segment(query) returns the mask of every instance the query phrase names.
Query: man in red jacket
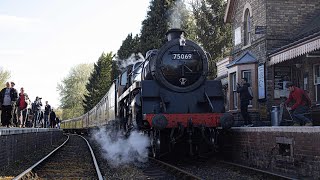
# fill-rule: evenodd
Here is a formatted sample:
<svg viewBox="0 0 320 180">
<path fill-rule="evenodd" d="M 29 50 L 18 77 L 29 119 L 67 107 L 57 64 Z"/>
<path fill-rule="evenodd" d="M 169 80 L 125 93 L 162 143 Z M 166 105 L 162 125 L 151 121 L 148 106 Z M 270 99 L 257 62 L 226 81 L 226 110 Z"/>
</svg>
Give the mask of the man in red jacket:
<svg viewBox="0 0 320 180">
<path fill-rule="evenodd" d="M 289 97 L 286 101 L 285 104 L 288 105 L 292 100 L 295 102 L 293 106 L 290 108 L 287 109 L 293 111 L 292 117 L 293 115 L 294 126 L 304 125 L 307 126 L 312 126 L 312 123 L 310 119 L 305 116 L 305 113 L 308 113 L 310 108 L 311 102 L 310 98 L 308 96 L 305 91 L 297 87 L 295 87 L 293 83 L 289 82 L 286 84 L 286 88 L 288 88 L 290 92 Z"/>
</svg>

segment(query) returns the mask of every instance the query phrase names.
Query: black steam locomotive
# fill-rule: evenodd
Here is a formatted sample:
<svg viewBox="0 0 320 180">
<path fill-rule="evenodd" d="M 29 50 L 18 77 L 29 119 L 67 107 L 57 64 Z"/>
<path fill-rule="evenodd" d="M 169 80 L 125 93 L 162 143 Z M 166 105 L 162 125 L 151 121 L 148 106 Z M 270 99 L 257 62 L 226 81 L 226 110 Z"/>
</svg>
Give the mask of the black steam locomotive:
<svg viewBox="0 0 320 180">
<path fill-rule="evenodd" d="M 198 153 L 201 150 L 207 150 L 214 147 L 216 143 L 218 131 L 218 127 L 228 128 L 232 126 L 233 120 L 231 115 L 224 113 L 224 97 L 220 80 L 207 80 L 208 70 L 208 59 L 204 50 L 197 44 L 189 40 L 185 39 L 183 30 L 178 29 L 171 29 L 166 33 L 168 41 L 158 50 L 152 50 L 148 51 L 144 61 L 135 63 L 120 75 L 104 98 L 88 113 L 78 118 L 62 122 L 62 128 L 67 129 L 76 129 L 80 130 L 101 125 L 112 124 L 128 134 L 133 130 L 139 130 L 149 135 L 151 141 L 150 148 L 154 157 L 158 157 L 161 155 L 173 150 L 177 147 L 181 147 L 190 154 Z"/>
</svg>

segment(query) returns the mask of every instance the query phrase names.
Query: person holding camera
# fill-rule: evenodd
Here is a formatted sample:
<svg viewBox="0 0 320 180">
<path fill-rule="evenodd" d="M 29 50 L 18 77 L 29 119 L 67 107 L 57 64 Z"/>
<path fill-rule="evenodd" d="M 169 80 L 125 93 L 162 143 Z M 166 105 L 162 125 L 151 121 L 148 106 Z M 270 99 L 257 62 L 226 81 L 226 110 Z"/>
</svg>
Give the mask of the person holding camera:
<svg viewBox="0 0 320 180">
<path fill-rule="evenodd" d="M 247 126 L 253 126 L 251 119 L 248 113 L 248 108 L 249 102 L 251 98 L 249 91 L 250 84 L 247 82 L 247 78 L 242 78 L 241 81 L 242 86 L 238 82 L 237 87 L 237 93 L 241 94 L 240 95 L 241 110 L 241 114 L 244 120 L 244 125 Z"/>
</svg>

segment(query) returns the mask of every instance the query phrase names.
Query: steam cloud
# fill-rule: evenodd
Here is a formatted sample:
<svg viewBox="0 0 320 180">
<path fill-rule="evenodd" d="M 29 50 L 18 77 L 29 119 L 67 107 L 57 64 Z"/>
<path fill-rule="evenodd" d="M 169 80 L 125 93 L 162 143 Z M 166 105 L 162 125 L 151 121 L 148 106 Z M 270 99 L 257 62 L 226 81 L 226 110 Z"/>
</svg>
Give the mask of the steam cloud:
<svg viewBox="0 0 320 180">
<path fill-rule="evenodd" d="M 140 53 L 136 54 L 134 53 L 127 59 L 121 60 L 119 59 L 117 60 L 119 65 L 119 68 L 120 70 L 123 69 L 132 64 L 135 64 L 136 62 L 143 61 L 145 60 L 143 55 Z"/>
<path fill-rule="evenodd" d="M 104 158 L 108 160 L 108 163 L 112 166 L 116 167 L 127 164 L 141 162 L 146 162 L 148 159 L 148 147 L 150 143 L 149 138 L 145 135 L 140 134 L 134 131 L 127 139 L 123 137 L 120 132 L 115 132 L 107 131 L 104 129 L 100 129 L 98 132 L 94 133 L 93 138 L 101 145 L 103 153 Z"/>
<path fill-rule="evenodd" d="M 183 20 L 184 16 L 183 18 L 183 11 L 184 9 L 180 7 L 183 7 L 185 3 L 184 0 L 179 0 L 177 1 L 176 1 L 174 5 L 171 10 L 172 10 L 171 14 L 169 20 L 170 18 L 169 26 L 170 24 L 170 28 L 177 28 L 181 29 L 181 27 Z"/>
</svg>

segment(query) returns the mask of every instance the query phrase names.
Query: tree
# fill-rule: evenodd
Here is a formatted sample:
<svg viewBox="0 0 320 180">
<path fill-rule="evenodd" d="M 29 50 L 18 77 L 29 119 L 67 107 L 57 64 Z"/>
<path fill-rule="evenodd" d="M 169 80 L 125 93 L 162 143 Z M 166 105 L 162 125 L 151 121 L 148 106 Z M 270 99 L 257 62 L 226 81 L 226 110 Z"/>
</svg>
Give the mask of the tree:
<svg viewBox="0 0 320 180">
<path fill-rule="evenodd" d="M 93 71 L 90 76 L 89 79 L 88 83 L 86 85 L 86 89 L 88 93 L 84 96 L 83 103 L 83 107 L 85 112 L 87 112 L 91 110 L 103 97 L 108 91 L 113 82 L 115 74 L 113 66 L 114 64 L 113 59 L 115 55 L 113 55 L 111 51 L 109 54 L 102 53 L 98 60 L 94 65 L 94 67 Z"/>
<path fill-rule="evenodd" d="M 5 84 L 10 77 L 11 76 L 10 72 L 2 69 L 2 67 L 0 67 L 0 87 L 5 87 Z"/>
<path fill-rule="evenodd" d="M 141 33 L 140 38 L 140 47 L 141 53 L 145 55 L 148 50 L 160 48 L 167 40 L 165 35 L 168 30 L 172 28 L 178 28 L 183 30 L 187 33 L 187 37 L 194 40 L 194 35 L 193 31 L 194 25 L 193 21 L 191 17 L 192 14 L 187 9 L 184 0 L 153 0 L 150 4 L 146 19 L 142 23 Z"/>
<path fill-rule="evenodd" d="M 120 60 L 126 59 L 131 56 L 132 53 L 136 54 L 140 52 L 139 47 L 139 37 L 137 34 L 133 39 L 132 34 L 128 34 L 128 35 L 124 41 L 123 41 L 121 46 L 119 50 L 117 52 L 118 59 L 122 59 Z"/>
<path fill-rule="evenodd" d="M 224 23 L 224 14 L 226 6 L 226 1 L 222 0 L 197 0 L 192 3 L 193 11 L 195 18 L 197 27 L 196 32 L 198 39 L 201 43 L 205 50 L 209 52 L 211 56 L 210 63 L 211 65 L 210 70 L 215 76 L 216 72 L 216 67 L 212 65 L 214 64 L 221 58 L 227 54 L 231 47 L 231 29 L 230 25 Z"/>
<path fill-rule="evenodd" d="M 147 17 L 142 23 L 141 33 L 140 38 L 140 45 L 142 54 L 146 54 L 147 51 L 151 49 L 156 49 L 160 47 L 166 40 L 165 35 L 169 28 L 168 22 L 168 18 L 167 14 L 168 10 L 171 6 L 173 0 L 153 0 L 150 5 L 149 7 L 150 9 L 147 13 Z"/>
<path fill-rule="evenodd" d="M 93 68 L 92 64 L 80 64 L 70 69 L 69 75 L 63 79 L 61 84 L 58 84 L 57 89 L 59 91 L 61 104 L 60 106 L 63 111 L 61 119 L 67 119 L 80 116 L 80 115 L 84 114 L 84 112 L 82 102 L 84 97 L 87 93 L 86 86 L 86 84 L 91 73 Z"/>
</svg>

